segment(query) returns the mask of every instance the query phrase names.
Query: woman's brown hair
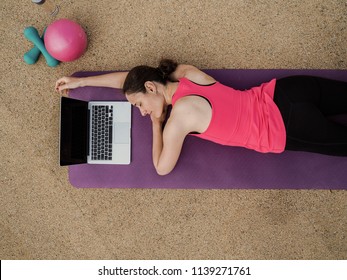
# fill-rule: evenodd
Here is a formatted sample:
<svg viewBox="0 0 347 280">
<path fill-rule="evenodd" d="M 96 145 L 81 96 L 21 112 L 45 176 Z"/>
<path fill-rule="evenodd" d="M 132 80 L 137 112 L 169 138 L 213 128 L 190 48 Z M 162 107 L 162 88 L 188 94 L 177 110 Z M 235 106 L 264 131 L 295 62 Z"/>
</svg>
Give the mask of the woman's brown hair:
<svg viewBox="0 0 347 280">
<path fill-rule="evenodd" d="M 137 66 L 131 69 L 126 78 L 123 87 L 123 94 L 130 94 L 139 92 L 146 93 L 145 82 L 149 81 L 156 82 L 160 83 L 164 85 L 169 81 L 171 81 L 170 76 L 176 69 L 178 64 L 172 60 L 168 59 L 164 59 L 160 61 L 158 68 L 143 65 Z"/>
</svg>

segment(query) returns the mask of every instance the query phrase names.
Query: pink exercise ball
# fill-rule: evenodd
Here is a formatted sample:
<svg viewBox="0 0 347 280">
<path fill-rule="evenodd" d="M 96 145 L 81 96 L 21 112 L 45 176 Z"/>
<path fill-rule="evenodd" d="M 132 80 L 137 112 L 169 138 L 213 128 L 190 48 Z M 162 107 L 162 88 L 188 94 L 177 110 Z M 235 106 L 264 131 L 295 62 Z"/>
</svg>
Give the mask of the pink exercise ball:
<svg viewBox="0 0 347 280">
<path fill-rule="evenodd" d="M 86 49 L 87 45 L 87 36 L 85 32 L 81 26 L 77 23 L 71 20 L 65 19 L 61 19 L 54 22 L 48 26 L 45 32 L 44 37 L 44 43 L 48 53 L 56 59 L 60 61 L 66 62 L 75 60 L 82 56 Z"/>
</svg>

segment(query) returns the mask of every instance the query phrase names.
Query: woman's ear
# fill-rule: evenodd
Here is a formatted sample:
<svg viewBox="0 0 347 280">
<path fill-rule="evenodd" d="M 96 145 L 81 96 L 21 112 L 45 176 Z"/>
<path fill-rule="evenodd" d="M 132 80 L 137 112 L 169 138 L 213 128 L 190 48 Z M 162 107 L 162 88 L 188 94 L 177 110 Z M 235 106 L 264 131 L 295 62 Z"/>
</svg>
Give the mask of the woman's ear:
<svg viewBox="0 0 347 280">
<path fill-rule="evenodd" d="M 149 93 L 155 93 L 156 91 L 156 87 L 154 83 L 150 81 L 146 81 L 144 85 L 145 85 L 146 91 Z"/>
</svg>

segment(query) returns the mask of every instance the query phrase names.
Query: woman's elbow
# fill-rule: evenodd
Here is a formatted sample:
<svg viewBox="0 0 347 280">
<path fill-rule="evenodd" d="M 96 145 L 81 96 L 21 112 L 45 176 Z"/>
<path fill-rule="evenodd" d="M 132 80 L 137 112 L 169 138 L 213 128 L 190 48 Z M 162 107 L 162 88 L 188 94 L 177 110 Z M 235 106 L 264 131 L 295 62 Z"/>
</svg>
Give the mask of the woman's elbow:
<svg viewBox="0 0 347 280">
<path fill-rule="evenodd" d="M 167 175 L 174 169 L 172 168 L 168 168 L 157 166 L 155 168 L 158 175 L 163 176 Z"/>
</svg>

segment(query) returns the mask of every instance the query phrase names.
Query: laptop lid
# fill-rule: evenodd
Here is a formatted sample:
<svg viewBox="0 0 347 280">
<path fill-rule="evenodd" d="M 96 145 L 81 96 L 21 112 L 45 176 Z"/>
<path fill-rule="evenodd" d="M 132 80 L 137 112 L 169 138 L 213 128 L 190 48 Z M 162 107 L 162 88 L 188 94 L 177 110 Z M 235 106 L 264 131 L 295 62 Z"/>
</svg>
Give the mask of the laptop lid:
<svg viewBox="0 0 347 280">
<path fill-rule="evenodd" d="M 60 127 L 60 164 L 61 166 L 78 164 L 87 163 L 88 145 L 89 114 L 88 113 L 88 102 L 65 97 L 61 97 Z"/>
</svg>

